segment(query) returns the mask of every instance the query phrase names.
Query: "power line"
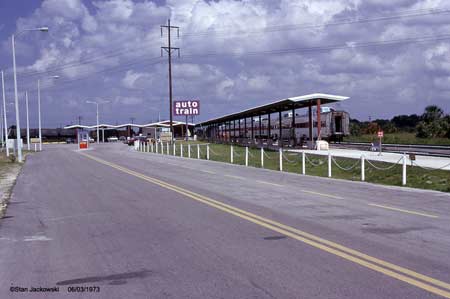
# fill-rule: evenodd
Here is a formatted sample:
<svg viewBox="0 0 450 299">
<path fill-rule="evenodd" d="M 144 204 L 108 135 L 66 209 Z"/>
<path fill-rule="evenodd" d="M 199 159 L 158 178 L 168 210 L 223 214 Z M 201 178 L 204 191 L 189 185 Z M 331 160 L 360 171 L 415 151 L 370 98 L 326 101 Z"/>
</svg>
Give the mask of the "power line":
<svg viewBox="0 0 450 299">
<path fill-rule="evenodd" d="M 450 9 L 446 8 L 435 8 L 433 9 L 426 9 L 407 11 L 396 15 L 371 18 L 350 18 L 340 19 L 328 22 L 318 23 L 306 23 L 290 24 L 271 26 L 266 26 L 261 28 L 257 28 L 253 31 L 238 31 L 232 32 L 223 30 L 221 31 L 213 30 L 190 32 L 180 35 L 183 38 L 209 36 L 213 35 L 218 36 L 258 34 L 270 32 L 274 32 L 292 30 L 298 30 L 322 27 L 326 27 L 361 23 L 365 23 L 385 21 L 407 18 L 426 16 L 440 14 L 446 14 L 450 13 Z"/>
</svg>

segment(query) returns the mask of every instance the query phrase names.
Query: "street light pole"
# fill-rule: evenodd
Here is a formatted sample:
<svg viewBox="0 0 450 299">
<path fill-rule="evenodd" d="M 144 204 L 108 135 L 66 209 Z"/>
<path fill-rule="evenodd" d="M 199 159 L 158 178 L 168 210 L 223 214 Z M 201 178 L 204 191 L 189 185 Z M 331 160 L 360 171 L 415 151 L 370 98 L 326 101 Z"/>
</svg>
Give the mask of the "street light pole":
<svg viewBox="0 0 450 299">
<path fill-rule="evenodd" d="M 30 137 L 29 120 L 29 111 L 28 98 L 28 94 L 26 90 L 25 94 L 26 102 L 26 109 L 27 127 L 27 148 L 29 152 L 30 150 Z"/>
<path fill-rule="evenodd" d="M 15 101 L 16 123 L 16 138 L 17 142 L 18 158 L 18 162 L 22 162 L 22 150 L 20 142 L 21 138 L 20 133 L 20 124 L 19 105 L 18 101 L 17 82 L 16 68 L 15 47 L 15 37 L 13 33 L 12 38 L 12 43 L 13 65 L 13 73 L 14 81 Z"/>
<path fill-rule="evenodd" d="M 22 150 L 20 142 L 21 138 L 20 133 L 20 126 L 18 97 L 17 84 L 16 62 L 15 51 L 15 36 L 13 33 L 12 38 L 12 44 L 13 64 L 13 68 L 14 86 L 15 98 L 16 120 L 16 134 L 18 153 L 18 162 L 22 162 L 23 161 L 22 156 Z M 17 35 L 17 36 L 26 31 L 37 31 L 46 32 L 48 31 L 48 27 L 40 27 L 38 28 L 31 29 L 27 29 L 20 31 Z"/>
<path fill-rule="evenodd" d="M 4 73 L 2 70 L 1 72 L 2 87 L 3 101 L 4 120 L 5 139 L 6 147 L 6 153 L 7 157 L 9 157 L 8 138 L 8 129 L 7 125 L 6 108 L 6 101 L 5 92 L 4 77 Z"/>
<path fill-rule="evenodd" d="M 95 104 L 96 106 L 96 113 L 97 129 L 97 144 L 99 144 L 99 113 L 99 104 L 106 103 L 110 102 L 108 101 L 98 102 L 90 101 L 86 101 L 86 103 Z"/>
<path fill-rule="evenodd" d="M 40 88 L 40 80 L 39 78 L 37 83 L 38 91 L 38 122 L 39 140 L 39 151 L 42 151 L 42 136 L 41 119 L 41 111 Z"/>
</svg>

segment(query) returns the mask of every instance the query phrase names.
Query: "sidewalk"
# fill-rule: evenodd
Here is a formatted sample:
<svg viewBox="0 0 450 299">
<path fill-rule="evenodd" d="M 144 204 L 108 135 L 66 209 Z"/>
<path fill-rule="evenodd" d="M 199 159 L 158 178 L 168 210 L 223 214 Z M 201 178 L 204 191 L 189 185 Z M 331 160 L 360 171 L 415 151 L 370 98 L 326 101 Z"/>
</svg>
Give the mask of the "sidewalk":
<svg viewBox="0 0 450 299">
<path fill-rule="evenodd" d="M 365 151 L 348 149 L 331 149 L 330 152 L 332 156 L 360 159 L 363 154 L 367 160 L 379 161 L 391 163 L 402 163 L 402 159 L 403 155 L 396 153 L 383 153 L 380 157 L 378 152 Z M 420 156 L 416 155 L 416 160 L 414 161 L 414 165 L 425 168 L 440 169 L 450 170 L 450 158 L 435 157 L 429 156 Z M 292 150 L 287 150 L 290 152 L 300 152 L 304 151 L 306 153 L 320 155 L 328 155 L 328 151 L 308 150 L 302 150 L 294 149 Z M 411 166 L 411 162 L 407 154 L 407 164 Z"/>
</svg>

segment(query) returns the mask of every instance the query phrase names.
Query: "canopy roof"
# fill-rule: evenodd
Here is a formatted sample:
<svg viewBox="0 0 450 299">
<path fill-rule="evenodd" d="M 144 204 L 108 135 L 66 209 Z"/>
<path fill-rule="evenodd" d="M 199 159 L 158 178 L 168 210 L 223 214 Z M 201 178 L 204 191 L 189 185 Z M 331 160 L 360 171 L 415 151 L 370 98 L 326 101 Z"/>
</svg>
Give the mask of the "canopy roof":
<svg viewBox="0 0 450 299">
<path fill-rule="evenodd" d="M 297 96 L 284 99 L 274 102 L 251 108 L 235 113 L 225 115 L 217 118 L 211 119 L 200 123 L 196 126 L 204 126 L 212 124 L 221 123 L 234 120 L 262 115 L 276 112 L 309 107 L 311 105 L 315 105 L 320 98 L 321 104 L 330 104 L 330 103 L 343 101 L 349 98 L 344 96 L 335 95 L 318 93 L 313 93 L 315 94 L 310 94 L 301 96 Z"/>
<path fill-rule="evenodd" d="M 127 127 L 129 126 L 132 127 L 144 128 L 149 127 L 170 127 L 170 122 L 168 121 L 160 121 L 162 122 L 157 122 L 146 124 L 134 124 L 128 123 L 116 125 L 104 124 L 99 124 L 98 127 L 101 129 L 115 129 Z M 87 126 L 89 125 L 80 125 L 76 124 L 76 125 L 65 126 L 64 129 L 97 129 L 97 126 L 98 125 Z M 186 123 L 185 122 L 173 121 L 173 126 L 185 125 Z M 196 125 L 192 123 L 188 123 L 189 126 L 193 126 Z"/>
</svg>

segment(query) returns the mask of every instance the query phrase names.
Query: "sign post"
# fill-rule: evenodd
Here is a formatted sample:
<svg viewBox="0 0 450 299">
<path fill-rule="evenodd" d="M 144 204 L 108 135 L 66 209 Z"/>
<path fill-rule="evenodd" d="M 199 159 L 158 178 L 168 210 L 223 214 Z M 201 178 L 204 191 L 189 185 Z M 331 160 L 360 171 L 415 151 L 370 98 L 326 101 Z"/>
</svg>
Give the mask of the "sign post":
<svg viewBox="0 0 450 299">
<path fill-rule="evenodd" d="M 382 139 L 384 135 L 384 132 L 382 131 L 378 131 L 377 136 L 378 134 L 379 140 L 379 156 L 383 155 L 382 154 Z"/>
</svg>

